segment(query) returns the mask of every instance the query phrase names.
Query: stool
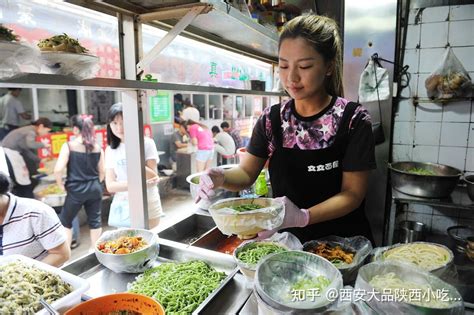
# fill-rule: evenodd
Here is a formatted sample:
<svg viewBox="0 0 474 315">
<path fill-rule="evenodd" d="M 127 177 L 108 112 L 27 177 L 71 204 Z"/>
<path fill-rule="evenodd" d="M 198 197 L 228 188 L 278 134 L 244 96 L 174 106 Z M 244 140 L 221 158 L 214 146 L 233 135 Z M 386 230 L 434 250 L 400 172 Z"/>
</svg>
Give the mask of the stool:
<svg viewBox="0 0 474 315">
<path fill-rule="evenodd" d="M 225 155 L 223 155 L 219 154 L 222 159 L 222 165 L 229 164 L 233 164 L 237 163 L 237 154 Z"/>
</svg>

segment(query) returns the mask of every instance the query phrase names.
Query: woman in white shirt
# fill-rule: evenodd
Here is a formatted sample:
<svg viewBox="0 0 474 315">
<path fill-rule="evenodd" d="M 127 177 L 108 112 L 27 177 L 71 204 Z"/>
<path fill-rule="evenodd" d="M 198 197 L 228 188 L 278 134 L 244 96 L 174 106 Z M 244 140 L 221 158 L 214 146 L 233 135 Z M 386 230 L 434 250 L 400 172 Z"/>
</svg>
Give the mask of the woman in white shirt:
<svg viewBox="0 0 474 315">
<path fill-rule="evenodd" d="M 108 224 L 112 226 L 121 227 L 130 227 L 130 215 L 128 199 L 127 164 L 125 149 L 125 145 L 122 104 L 118 103 L 113 105 L 109 110 L 108 116 L 107 135 L 108 146 L 105 152 L 106 184 L 108 192 L 115 193 L 110 209 Z M 149 228 L 157 227 L 162 211 L 161 202 L 157 185 L 159 179 L 157 173 L 157 164 L 159 159 L 155 143 L 152 139 L 145 137 L 144 141 L 145 163 L 147 183 L 148 210 Z"/>
</svg>

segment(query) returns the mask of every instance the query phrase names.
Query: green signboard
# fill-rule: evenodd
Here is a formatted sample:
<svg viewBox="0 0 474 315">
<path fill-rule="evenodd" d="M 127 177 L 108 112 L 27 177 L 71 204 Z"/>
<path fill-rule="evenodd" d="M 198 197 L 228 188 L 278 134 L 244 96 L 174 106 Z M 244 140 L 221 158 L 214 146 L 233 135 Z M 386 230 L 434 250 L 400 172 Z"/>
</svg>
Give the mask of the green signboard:
<svg viewBox="0 0 474 315">
<path fill-rule="evenodd" d="M 156 96 L 149 96 L 150 112 L 150 117 L 151 123 L 170 122 L 172 121 L 171 106 L 171 93 L 164 91 L 158 91 Z"/>
</svg>

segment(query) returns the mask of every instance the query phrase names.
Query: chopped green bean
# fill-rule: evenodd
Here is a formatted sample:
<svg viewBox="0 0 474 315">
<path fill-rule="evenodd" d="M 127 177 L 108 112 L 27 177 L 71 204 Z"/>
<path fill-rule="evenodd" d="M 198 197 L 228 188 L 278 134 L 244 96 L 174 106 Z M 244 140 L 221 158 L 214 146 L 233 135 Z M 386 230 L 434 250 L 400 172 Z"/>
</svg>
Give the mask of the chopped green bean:
<svg viewBox="0 0 474 315">
<path fill-rule="evenodd" d="M 225 272 L 218 272 L 204 262 L 200 261 L 191 261 L 182 263 L 164 263 L 156 267 L 146 271 L 143 275 L 138 276 L 136 281 L 130 284 L 129 291 L 135 293 L 143 294 L 154 298 L 161 303 L 165 310 L 167 315 L 174 314 L 191 314 L 208 296 L 211 292 L 215 290 L 226 276 Z"/>
<path fill-rule="evenodd" d="M 241 261 L 247 264 L 252 265 L 256 265 L 264 257 L 270 254 L 282 252 L 286 251 L 286 249 L 276 244 L 261 242 L 263 243 L 254 242 L 256 243 L 250 243 L 242 248 L 237 254 L 237 258 Z"/>
<path fill-rule="evenodd" d="M 243 205 L 233 206 L 231 208 L 239 212 L 249 211 L 263 208 L 263 206 L 256 204 L 241 204 Z"/>
</svg>

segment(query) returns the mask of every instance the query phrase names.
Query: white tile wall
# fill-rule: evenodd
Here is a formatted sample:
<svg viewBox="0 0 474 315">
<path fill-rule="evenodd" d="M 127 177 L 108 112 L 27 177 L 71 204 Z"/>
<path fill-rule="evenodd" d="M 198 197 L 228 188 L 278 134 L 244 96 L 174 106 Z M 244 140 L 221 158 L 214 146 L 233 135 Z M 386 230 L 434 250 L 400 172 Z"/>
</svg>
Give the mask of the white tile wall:
<svg viewBox="0 0 474 315">
<path fill-rule="evenodd" d="M 449 26 L 449 43 L 452 47 L 459 46 L 470 46 L 474 45 L 474 11 L 473 13 L 472 20 L 459 21 L 451 22 Z M 466 33 L 471 34 L 471 36 L 466 36 Z M 423 28 L 422 31 L 423 33 Z"/>
<path fill-rule="evenodd" d="M 413 146 L 411 145 L 402 145 L 394 144 L 393 147 L 393 153 L 392 151 L 393 156 L 393 160 L 394 162 L 405 161 L 411 161 L 412 159 Z"/>
<path fill-rule="evenodd" d="M 409 15 L 408 22 L 410 24 L 415 24 L 415 19 L 419 11 L 419 9 L 412 9 L 409 11 Z M 419 19 L 418 23 L 421 22 L 422 15 L 420 15 L 420 21 Z"/>
<path fill-rule="evenodd" d="M 417 95 L 418 75 L 419 74 L 413 74 L 412 72 L 411 78 L 409 84 L 409 86 L 405 88 L 401 91 L 401 96 L 405 98 L 410 98 L 416 95 Z"/>
<path fill-rule="evenodd" d="M 437 122 L 417 122 L 415 127 L 414 140 L 415 145 L 439 145 L 441 127 L 441 123 Z"/>
<path fill-rule="evenodd" d="M 433 208 L 430 206 L 418 204 L 413 204 L 409 205 L 410 209 L 407 210 L 410 212 L 414 212 L 419 213 L 430 214 L 430 216 L 433 212 Z"/>
<path fill-rule="evenodd" d="M 421 34 L 420 47 L 422 48 L 445 47 L 447 43 L 448 33 L 448 22 L 440 22 L 438 23 L 430 23 L 421 25 Z M 460 21 L 456 23 L 461 23 Z"/>
<path fill-rule="evenodd" d="M 443 119 L 442 117 L 443 122 L 470 122 L 471 105 L 471 101 L 466 101 L 456 102 L 452 102 L 448 103 L 443 106 Z"/>
<path fill-rule="evenodd" d="M 452 102 L 444 104 L 426 102 L 427 93 L 424 84 L 427 77 L 442 63 L 442 59 L 446 50 L 444 47 L 448 41 L 455 54 L 474 80 L 474 5 L 448 6 L 427 8 L 423 10 L 418 25 L 414 25 L 417 10 L 409 10 L 409 23 L 404 63 L 410 66 L 409 71 L 412 75 L 411 90 L 405 89 L 402 93 L 403 97 L 417 96 L 423 99 L 415 108 L 414 144 L 394 144 L 393 149 L 393 157 L 395 161 L 408 160 L 439 163 L 453 166 L 462 170 L 467 174 L 474 174 L 474 106 L 471 101 Z M 427 224 L 427 230 L 436 233 L 445 234 L 448 227 L 459 224 L 464 224 L 474 226 L 474 212 L 446 209 L 434 209 L 428 206 L 414 205 L 409 205 L 409 210 L 397 215 L 397 222 L 401 220 L 414 220 L 423 222 Z M 409 139 L 409 132 L 402 132 L 401 128 L 408 128 L 413 113 L 409 107 L 399 107 L 395 118 L 394 133 L 399 142 Z M 399 104 L 409 104 L 410 100 L 404 100 Z M 420 49 L 415 49 L 418 43 Z"/>
<path fill-rule="evenodd" d="M 450 20 L 453 21 L 460 20 L 473 19 L 474 17 L 474 4 L 473 4 L 468 5 L 450 6 Z"/>
<path fill-rule="evenodd" d="M 400 122 L 395 125 L 394 124 L 393 139 L 394 144 L 413 144 L 414 132 L 414 127 L 415 123 L 412 121 L 410 122 Z"/>
<path fill-rule="evenodd" d="M 406 99 L 401 101 L 398 105 L 397 112 L 396 110 L 395 117 L 395 121 L 415 121 L 415 107 L 411 99 Z"/>
<path fill-rule="evenodd" d="M 413 73 L 411 74 L 418 73 L 419 61 L 419 54 L 420 50 L 418 49 L 407 49 L 405 52 L 404 60 L 404 64 L 409 66 L 408 72 Z"/>
<path fill-rule="evenodd" d="M 413 161 L 424 162 L 430 162 L 437 163 L 438 161 L 438 156 L 440 147 L 438 146 L 428 146 L 418 145 L 413 148 Z"/>
<path fill-rule="evenodd" d="M 467 148 L 465 147 L 440 146 L 439 151 L 438 163 L 448 165 L 459 169 L 459 170 L 463 171 L 465 165 Z"/>
<path fill-rule="evenodd" d="M 419 74 L 418 76 L 418 80 L 417 91 L 415 91 L 414 95 L 417 95 L 418 97 L 427 98 L 427 93 L 425 85 L 426 78 L 427 79 L 430 75 L 429 73 L 425 73 L 423 74 Z"/>
<path fill-rule="evenodd" d="M 423 16 L 422 23 L 438 22 L 447 21 L 449 13 L 449 10 L 444 6 L 442 7 L 433 7 L 425 8 L 423 12 Z"/>
<path fill-rule="evenodd" d="M 432 214 L 435 215 L 443 216 L 447 216 L 455 218 L 458 218 L 460 210 L 459 209 L 440 207 L 432 207 Z"/>
<path fill-rule="evenodd" d="M 460 225 L 471 226 L 469 227 L 474 227 L 474 220 L 464 219 L 460 219 L 458 224 Z"/>
<path fill-rule="evenodd" d="M 430 214 L 424 214 L 420 213 L 408 212 L 407 215 L 407 220 L 412 221 L 416 221 L 425 224 L 425 227 L 427 227 L 431 226 L 432 222 L 432 215 Z"/>
<path fill-rule="evenodd" d="M 425 49 L 420 49 L 420 56 L 419 73 L 430 73 L 436 69 L 442 62 L 442 59 L 444 54 L 446 50 L 445 48 L 427 48 Z"/>
<path fill-rule="evenodd" d="M 466 157 L 466 161 L 465 170 L 470 172 L 474 172 L 474 148 L 468 148 L 467 151 Z"/>
<path fill-rule="evenodd" d="M 431 228 L 431 232 L 437 234 L 443 234 L 445 235 L 447 231 L 447 228 L 454 226 L 458 224 L 458 220 L 452 217 L 433 215 L 432 219 Z"/>
<path fill-rule="evenodd" d="M 471 123 L 469 127 L 468 145 L 468 147 L 473 148 L 474 148 L 474 123 Z"/>
<path fill-rule="evenodd" d="M 440 146 L 455 146 L 466 147 L 468 142 L 469 127 L 469 123 L 451 123 L 442 123 L 441 130 L 441 137 Z"/>
<path fill-rule="evenodd" d="M 439 122 L 442 120 L 443 106 L 443 105 L 436 103 L 421 103 L 417 105 L 416 110 L 416 121 L 425 122 Z"/>
<path fill-rule="evenodd" d="M 454 47 L 453 50 L 454 53 L 461 63 L 467 72 L 468 71 L 474 71 L 474 64 L 473 51 L 474 47 Z M 470 36 L 474 36 L 473 32 L 465 32 L 466 35 L 470 33 Z"/>
<path fill-rule="evenodd" d="M 407 29 L 406 45 L 405 49 L 415 49 L 420 42 L 420 36 L 421 26 L 419 25 L 409 25 Z"/>
</svg>

